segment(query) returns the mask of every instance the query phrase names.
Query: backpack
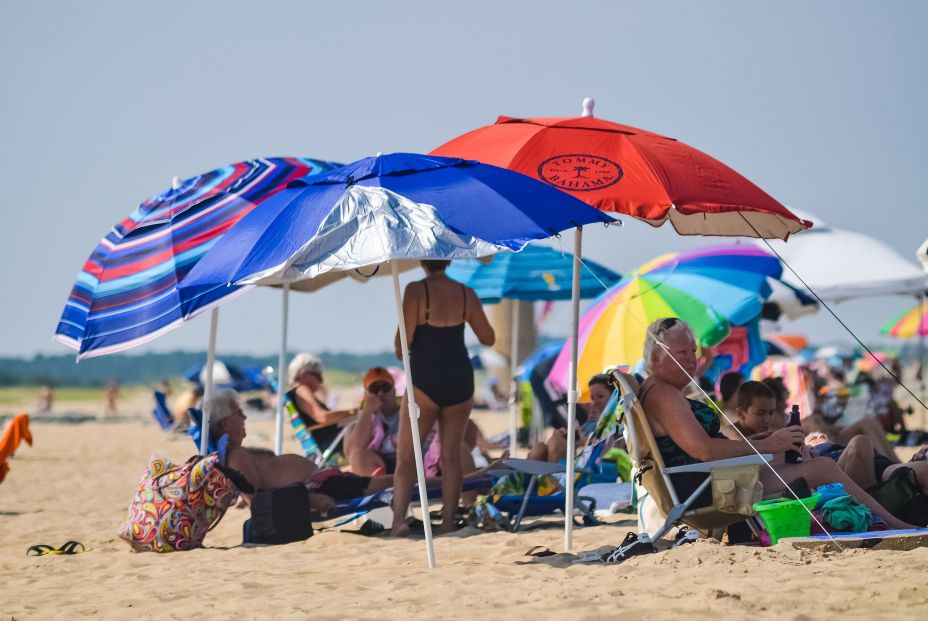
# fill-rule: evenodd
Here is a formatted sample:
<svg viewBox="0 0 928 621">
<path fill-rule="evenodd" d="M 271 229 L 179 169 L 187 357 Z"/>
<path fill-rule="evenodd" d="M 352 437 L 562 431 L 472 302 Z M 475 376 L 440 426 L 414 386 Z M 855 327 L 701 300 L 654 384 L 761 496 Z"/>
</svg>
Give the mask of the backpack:
<svg viewBox="0 0 928 621">
<path fill-rule="evenodd" d="M 138 490 L 130 503 L 128 518 L 117 530 L 117 535 L 137 551 L 173 552 L 201 547 L 206 534 L 219 522 L 226 510 L 237 499 L 237 490 L 226 475 L 221 472 L 218 455 L 213 453 L 206 456 L 194 455 L 182 467 L 164 458 L 153 457 L 139 484 Z"/>
<path fill-rule="evenodd" d="M 299 483 L 280 488 L 268 490 L 258 490 L 254 495 L 251 502 L 251 517 L 243 526 L 243 543 L 270 544 L 283 544 L 305 540 L 313 535 L 309 497 L 306 486 Z"/>
<path fill-rule="evenodd" d="M 887 480 L 868 490 L 872 497 L 896 517 L 914 525 L 923 527 L 928 525 L 928 497 L 922 491 L 914 471 L 906 466 L 895 469 Z"/>
</svg>

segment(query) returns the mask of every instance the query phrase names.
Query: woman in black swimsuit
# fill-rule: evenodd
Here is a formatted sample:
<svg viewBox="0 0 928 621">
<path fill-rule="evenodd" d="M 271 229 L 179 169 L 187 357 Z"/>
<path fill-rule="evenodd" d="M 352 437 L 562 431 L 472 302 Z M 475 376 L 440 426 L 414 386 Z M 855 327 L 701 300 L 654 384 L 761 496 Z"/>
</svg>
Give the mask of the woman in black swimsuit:
<svg viewBox="0 0 928 621">
<path fill-rule="evenodd" d="M 495 341 L 495 334 L 475 293 L 470 288 L 447 277 L 444 272 L 450 261 L 428 260 L 421 263 L 427 274 L 425 279 L 408 285 L 404 293 L 403 311 L 410 352 L 410 359 L 415 400 L 419 408 L 419 435 L 423 439 L 438 420 L 441 449 L 440 464 L 443 484 L 442 533 L 452 530 L 462 485 L 461 445 L 473 403 L 474 381 L 473 370 L 464 341 L 465 323 L 470 325 L 481 344 L 491 347 Z M 393 508 L 394 516 L 392 534 L 402 536 L 408 533 L 409 527 L 405 520 L 416 474 L 407 400 L 404 395 L 398 440 Z M 395 345 L 397 356 L 402 358 L 398 332 Z"/>
</svg>

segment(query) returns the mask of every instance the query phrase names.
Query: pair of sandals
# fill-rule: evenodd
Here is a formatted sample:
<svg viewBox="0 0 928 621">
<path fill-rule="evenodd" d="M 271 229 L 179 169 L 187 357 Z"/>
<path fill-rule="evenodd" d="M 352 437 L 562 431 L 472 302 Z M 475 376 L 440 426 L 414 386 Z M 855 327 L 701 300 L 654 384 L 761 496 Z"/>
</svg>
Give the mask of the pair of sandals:
<svg viewBox="0 0 928 621">
<path fill-rule="evenodd" d="M 31 546 L 27 549 L 27 555 L 37 556 L 54 555 L 74 555 L 89 550 L 82 543 L 72 540 L 67 542 L 58 548 L 45 544 L 39 544 Z"/>
<path fill-rule="evenodd" d="M 658 552 L 647 533 L 639 533 L 629 532 L 620 546 L 608 553 L 600 555 L 600 562 L 607 564 L 616 564 L 635 556 Z M 677 533 L 671 548 L 676 548 L 693 543 L 700 538 L 700 532 L 682 525 Z"/>
</svg>

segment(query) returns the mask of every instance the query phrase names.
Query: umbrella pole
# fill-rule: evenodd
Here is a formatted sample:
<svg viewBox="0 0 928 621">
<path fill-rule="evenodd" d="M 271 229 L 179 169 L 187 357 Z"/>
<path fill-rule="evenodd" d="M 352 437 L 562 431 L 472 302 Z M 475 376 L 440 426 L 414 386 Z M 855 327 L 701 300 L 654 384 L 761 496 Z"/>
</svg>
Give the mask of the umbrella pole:
<svg viewBox="0 0 928 621">
<path fill-rule="evenodd" d="M 570 552 L 572 548 L 572 538 L 574 495 L 574 457 L 576 449 L 576 407 L 579 396 L 577 380 L 579 318 L 581 256 L 582 246 L 582 227 L 577 227 L 575 232 L 572 283 L 572 321 L 570 342 L 571 352 L 568 387 L 567 453 L 566 457 L 564 546 L 566 552 Z"/>
<path fill-rule="evenodd" d="M 920 312 L 916 330 L 919 334 L 919 370 L 920 396 L 923 401 L 926 397 L 925 364 L 925 334 L 921 324 L 926 316 L 926 300 L 928 300 L 928 292 L 923 292 L 920 298 Z M 922 430 L 928 429 L 928 411 L 923 406 L 922 410 L 921 425 Z"/>
<path fill-rule="evenodd" d="M 510 300 L 511 320 L 510 374 L 511 382 L 509 401 L 510 415 L 510 437 L 509 450 L 512 457 L 516 457 L 517 445 L 518 421 L 518 390 L 519 384 L 516 375 L 516 371 L 518 362 L 519 320 L 519 309 L 517 300 Z"/>
<path fill-rule="evenodd" d="M 415 401 L 413 384 L 410 364 L 408 343 L 399 283 L 397 262 L 392 259 L 391 264 L 399 331 L 406 385 L 408 408 L 416 466 L 420 503 L 423 514 L 423 522 L 427 551 L 428 566 L 431 569 L 436 567 L 436 563 L 432 535 L 426 482 L 423 461 L 422 449 L 418 426 L 418 409 Z"/>
<path fill-rule="evenodd" d="M 219 312 L 218 308 L 212 308 L 210 315 L 210 331 L 209 344 L 206 363 L 207 367 L 206 382 L 204 389 L 200 449 L 200 455 L 208 455 L 209 437 L 209 420 L 212 407 L 212 401 L 214 390 L 213 374 L 215 359 L 216 340 L 218 323 L 218 316 Z"/>
<path fill-rule="evenodd" d="M 290 283 L 286 281 L 283 285 L 281 340 L 278 363 L 277 399 L 275 433 L 275 455 L 282 455 L 285 395 L 285 391 L 288 379 L 286 375 L 288 327 L 288 308 Z"/>
</svg>

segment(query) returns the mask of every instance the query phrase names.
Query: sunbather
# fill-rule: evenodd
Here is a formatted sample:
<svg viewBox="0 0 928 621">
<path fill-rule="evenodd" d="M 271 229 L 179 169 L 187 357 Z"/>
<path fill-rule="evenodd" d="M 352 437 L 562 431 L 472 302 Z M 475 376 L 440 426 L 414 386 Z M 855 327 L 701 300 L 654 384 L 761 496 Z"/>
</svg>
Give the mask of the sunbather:
<svg viewBox="0 0 928 621">
<path fill-rule="evenodd" d="M 330 410 L 324 399 L 324 371 L 321 361 L 309 354 L 300 354 L 291 362 L 290 369 L 291 382 L 295 386 L 286 394 L 292 401 L 306 427 L 324 426 L 313 430 L 313 435 L 317 443 L 323 447 L 328 447 L 335 441 L 341 431 L 335 424 L 358 414 L 359 408 L 335 410 Z"/>
<path fill-rule="evenodd" d="M 826 457 L 836 461 L 839 468 L 864 489 L 868 489 L 890 478 L 894 470 L 903 467 L 908 467 L 915 471 L 918 480 L 924 492 L 928 494 L 928 462 L 925 457 L 928 447 L 924 447 L 913 456 L 912 461 L 905 464 L 894 464 L 875 450 L 868 437 L 862 435 L 854 436 L 846 446 L 833 442 L 822 432 L 814 432 L 805 437 L 805 444 L 800 450 L 803 458 Z M 778 406 L 779 398 L 767 382 L 747 382 L 741 386 L 736 394 L 737 412 L 738 419 L 735 427 L 748 438 L 761 437 L 785 426 L 786 420 Z M 727 436 L 731 437 L 736 433 L 733 429 Z M 777 454 L 776 459 L 783 457 Z"/>
<path fill-rule="evenodd" d="M 384 367 L 376 367 L 369 370 L 363 378 L 364 395 L 358 420 L 349 427 L 346 433 L 344 442 L 345 452 L 351 471 L 356 474 L 369 476 L 375 473 L 392 474 L 395 469 L 396 459 L 396 437 L 399 427 L 400 402 L 397 398 L 393 376 Z"/>
<path fill-rule="evenodd" d="M 779 454 L 801 448 L 804 435 L 799 427 L 786 427 L 752 439 L 750 443 L 742 439 L 732 440 L 721 435 L 719 420 L 713 409 L 699 402 L 686 399 L 683 394 L 696 370 L 696 343 L 689 325 L 678 319 L 670 318 L 655 321 L 648 328 L 649 336 L 645 342 L 644 357 L 650 374 L 640 387 L 639 396 L 650 423 L 666 467 L 751 455 L 755 452 Z M 771 465 L 783 480 L 789 482 L 802 477 L 812 487 L 835 482 L 842 483 L 847 491 L 878 515 L 892 528 L 913 528 L 908 524 L 895 518 L 840 469 L 834 461 L 819 457 L 796 464 L 780 463 Z M 678 494 L 686 497 L 704 480 L 705 475 L 676 474 L 673 478 Z M 785 492 L 779 478 L 768 467 L 761 467 L 760 475 L 767 497 Z M 711 493 L 707 493 L 704 504 L 711 502 Z M 774 407 L 776 401 L 771 397 L 769 406 Z"/>
<path fill-rule="evenodd" d="M 843 445 L 848 445 L 855 436 L 862 435 L 868 437 L 876 450 L 893 464 L 900 463 L 893 446 L 886 438 L 886 432 L 881 421 L 875 416 L 869 416 L 848 425 L 840 425 L 838 422 L 843 414 L 848 398 L 848 390 L 843 381 L 843 374 L 837 371 L 828 371 L 829 375 L 828 382 L 817 393 L 816 405 L 812 414 L 802 420 L 802 426 L 806 433 L 821 432 Z"/>
<path fill-rule="evenodd" d="M 595 428 L 597 420 L 602 413 L 612 394 L 612 388 L 609 376 L 605 374 L 597 374 L 590 379 L 588 384 L 591 400 L 586 408 L 587 414 L 587 419 L 578 431 L 578 441 L 582 442 L 592 433 Z M 528 453 L 528 459 L 557 463 L 566 459 L 567 449 L 567 434 L 566 429 L 554 429 L 545 443 L 537 442 Z"/>
<path fill-rule="evenodd" d="M 350 499 L 386 489 L 393 486 L 393 475 L 367 477 L 341 471 L 335 468 L 321 469 L 311 460 L 296 454 L 275 455 L 272 451 L 250 447 L 243 447 L 242 442 L 246 436 L 245 415 L 239 403 L 237 393 L 230 389 L 218 390 L 212 401 L 210 412 L 210 436 L 217 438 L 227 435 L 226 465 L 247 481 L 254 489 L 274 489 L 298 483 L 304 484 L 309 494 L 311 509 L 323 514 L 333 507 L 337 501 Z M 466 476 L 466 480 L 483 477 L 489 469 L 500 467 L 500 462 L 495 462 L 488 467 Z M 434 478 L 426 480 L 429 485 L 441 485 L 441 479 Z"/>
</svg>

